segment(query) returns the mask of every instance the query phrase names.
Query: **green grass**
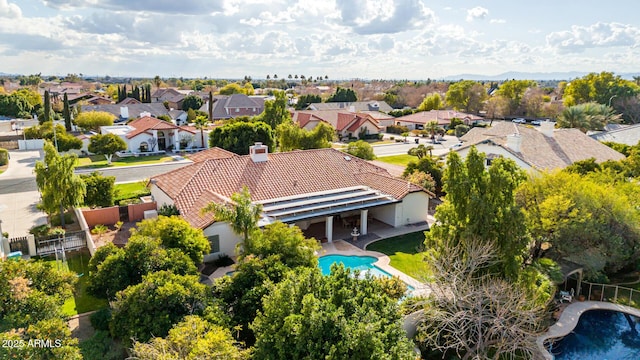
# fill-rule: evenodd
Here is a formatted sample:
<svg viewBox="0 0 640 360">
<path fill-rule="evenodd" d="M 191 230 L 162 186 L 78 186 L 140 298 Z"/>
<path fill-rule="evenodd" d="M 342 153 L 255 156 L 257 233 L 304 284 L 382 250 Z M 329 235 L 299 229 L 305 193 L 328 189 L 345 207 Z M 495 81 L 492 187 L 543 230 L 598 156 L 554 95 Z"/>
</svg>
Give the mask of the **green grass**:
<svg viewBox="0 0 640 360">
<path fill-rule="evenodd" d="M 57 268 L 67 269 L 74 272 L 79 275 L 75 288 L 73 297 L 66 300 L 62 307 L 63 312 L 67 315 L 72 316 L 78 314 L 100 309 L 108 306 L 108 301 L 105 299 L 99 299 L 89 294 L 87 290 L 88 280 L 88 265 L 90 257 L 88 253 L 75 253 L 67 253 L 67 263 L 65 264 L 60 260 L 56 261 L 53 255 L 42 260 L 52 264 L 53 268 Z"/>
<path fill-rule="evenodd" d="M 415 156 L 410 155 L 406 154 L 401 154 L 403 155 L 393 155 L 389 156 L 377 157 L 376 160 L 384 162 L 395 165 L 405 166 L 406 167 L 407 166 L 409 162 L 414 161 L 414 162 L 418 160 L 419 159 Z"/>
<path fill-rule="evenodd" d="M 78 158 L 76 169 L 85 169 L 111 167 L 120 167 L 136 165 L 155 164 L 173 161 L 175 160 L 171 156 L 163 155 L 156 155 L 133 157 L 135 156 L 120 158 L 115 155 L 113 157 L 111 165 L 107 165 L 106 158 L 102 155 L 96 155 L 94 156 L 84 157 Z"/>
<path fill-rule="evenodd" d="M 145 186 L 145 183 L 141 182 L 131 182 L 133 183 L 116 184 L 114 187 L 115 194 L 116 194 L 114 199 L 116 203 L 121 200 L 126 199 L 139 198 L 137 197 L 146 196 L 150 194 L 150 190 Z"/>
<path fill-rule="evenodd" d="M 424 232 L 420 231 L 386 239 L 375 242 L 367 246 L 367 250 L 375 251 L 383 253 L 389 256 L 391 266 L 408 275 L 418 280 L 428 277 L 430 273 L 427 264 L 423 259 L 424 253 L 420 251 L 423 247 L 424 238 Z"/>
</svg>

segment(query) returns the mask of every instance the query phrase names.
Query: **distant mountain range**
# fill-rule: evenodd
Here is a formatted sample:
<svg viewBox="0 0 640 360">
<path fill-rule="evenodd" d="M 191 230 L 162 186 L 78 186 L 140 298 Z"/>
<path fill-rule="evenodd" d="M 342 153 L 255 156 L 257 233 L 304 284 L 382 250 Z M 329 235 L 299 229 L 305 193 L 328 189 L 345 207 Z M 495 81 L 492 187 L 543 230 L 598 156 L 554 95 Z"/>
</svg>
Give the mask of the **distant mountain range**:
<svg viewBox="0 0 640 360">
<path fill-rule="evenodd" d="M 550 72 L 546 73 L 534 72 L 506 72 L 501 74 L 495 75 L 462 74 L 445 77 L 444 80 L 449 81 L 462 80 L 460 79 L 468 80 L 481 81 L 483 80 L 488 81 L 519 80 L 534 80 L 538 81 L 543 80 L 569 80 L 582 77 L 588 74 L 590 72 Z M 623 79 L 632 80 L 634 76 L 640 76 L 640 73 L 614 73 L 614 75 L 620 75 Z"/>
</svg>

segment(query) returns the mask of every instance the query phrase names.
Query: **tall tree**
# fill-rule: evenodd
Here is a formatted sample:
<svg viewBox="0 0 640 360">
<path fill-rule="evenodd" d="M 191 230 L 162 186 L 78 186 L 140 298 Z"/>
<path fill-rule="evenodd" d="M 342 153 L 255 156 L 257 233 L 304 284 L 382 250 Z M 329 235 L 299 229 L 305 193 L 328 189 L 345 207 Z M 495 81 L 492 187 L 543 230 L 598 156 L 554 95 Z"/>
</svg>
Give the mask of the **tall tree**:
<svg viewBox="0 0 640 360">
<path fill-rule="evenodd" d="M 257 121 L 262 121 L 268 124 L 271 128 L 275 130 L 278 125 L 284 123 L 291 121 L 291 115 L 287 108 L 287 99 L 286 95 L 284 91 L 275 91 L 274 93 L 275 99 L 266 101 L 264 105 L 264 112 L 257 117 Z"/>
<path fill-rule="evenodd" d="M 44 161 L 38 161 L 35 166 L 36 182 L 41 195 L 41 205 L 44 211 L 50 216 L 58 212 L 61 220 L 61 226 L 65 226 L 64 214 L 65 210 L 72 206 L 77 206 L 83 203 L 85 192 L 85 184 L 82 180 L 79 175 L 74 174 L 77 157 L 75 154 L 60 156 L 51 143 L 46 142 L 44 146 Z"/>
<path fill-rule="evenodd" d="M 66 131 L 72 131 L 71 115 L 69 103 L 67 94 L 65 91 L 63 99 L 63 115 L 65 123 L 65 127 Z"/>
<path fill-rule="evenodd" d="M 530 80 L 508 80 L 501 84 L 497 92 L 501 96 L 508 100 L 508 106 L 509 114 L 515 114 L 517 110 L 521 105 L 523 97 L 526 91 L 531 87 L 536 87 L 537 85 L 534 81 Z"/>
<path fill-rule="evenodd" d="M 147 219 L 142 221 L 137 224 L 137 229 L 132 231 L 133 235 L 137 234 L 160 239 L 164 247 L 170 249 L 178 249 L 189 257 L 196 265 L 201 263 L 203 259 L 203 255 L 210 253 L 210 245 L 202 230 L 191 226 L 187 221 L 180 217 L 174 216 L 168 217 L 162 216 L 152 219 Z"/>
<path fill-rule="evenodd" d="M 45 122 L 51 121 L 51 107 L 50 94 L 48 90 L 45 90 L 44 95 L 44 103 L 43 107 L 44 111 L 44 118 L 40 121 L 39 121 L 41 125 Z"/>
<path fill-rule="evenodd" d="M 208 108 L 209 121 L 212 122 L 214 121 L 213 116 L 213 110 L 214 106 L 213 105 L 214 101 L 213 96 L 213 92 L 211 91 L 209 91 Z M 204 146 L 204 141 L 203 143 L 203 148 Z"/>
<path fill-rule="evenodd" d="M 201 108 L 204 102 L 200 96 L 194 95 L 189 95 L 184 98 L 182 105 L 182 110 L 184 111 L 188 111 L 189 109 L 198 110 Z"/>
<path fill-rule="evenodd" d="M 358 101 L 357 96 L 354 90 L 346 88 L 342 88 L 338 86 L 335 93 L 330 96 L 325 102 L 353 102 Z M 305 79 L 302 74 L 301 79 Z"/>
<path fill-rule="evenodd" d="M 455 109 L 461 110 L 467 112 L 477 113 L 482 108 L 483 104 L 487 97 L 486 89 L 478 82 L 470 80 L 463 80 L 450 85 L 445 97 L 447 104 Z"/>
<path fill-rule="evenodd" d="M 216 146 L 240 155 L 246 155 L 249 151 L 249 147 L 256 142 L 260 142 L 272 149 L 275 147 L 274 131 L 269 125 L 263 122 L 243 122 L 229 123 L 225 125 L 214 128 L 210 134 L 209 143 L 212 148 Z"/>
<path fill-rule="evenodd" d="M 440 110 L 443 106 L 443 102 L 442 98 L 439 93 L 432 93 L 434 94 L 427 95 L 422 102 L 418 107 L 418 110 L 421 111 Z"/>
<path fill-rule="evenodd" d="M 200 130 L 201 138 L 201 144 L 202 148 L 206 148 L 206 145 L 204 135 L 204 130 L 207 126 L 209 122 L 209 121 L 206 116 L 196 116 L 196 118 L 194 121 L 194 125 L 197 130 Z"/>
<path fill-rule="evenodd" d="M 485 155 L 472 147 L 467 156 L 466 162 L 462 160 L 457 152 L 450 152 L 447 159 L 447 166 L 444 173 L 443 189 L 446 194 L 444 203 L 439 206 L 435 216 L 437 221 L 426 235 L 426 245 L 438 251 L 446 247 L 462 246 L 471 239 L 477 239 L 482 242 L 492 243 L 496 244 L 500 263 L 497 269 L 505 276 L 512 279 L 516 278 L 521 265 L 528 241 L 523 214 L 520 207 L 516 205 L 514 196 L 516 188 L 526 177 L 523 171 L 511 159 L 499 158 L 493 161 L 489 169 L 485 169 Z"/>
<path fill-rule="evenodd" d="M 251 200 L 251 196 L 247 186 L 243 186 L 242 191 L 238 193 L 234 193 L 231 198 L 231 204 L 223 204 L 212 202 L 207 205 L 202 211 L 204 213 L 212 212 L 216 221 L 228 222 L 234 232 L 239 235 L 243 236 L 244 243 L 248 243 L 250 239 L 250 234 L 257 229 L 258 221 L 262 212 L 262 206 L 259 204 L 253 204 Z"/>
</svg>

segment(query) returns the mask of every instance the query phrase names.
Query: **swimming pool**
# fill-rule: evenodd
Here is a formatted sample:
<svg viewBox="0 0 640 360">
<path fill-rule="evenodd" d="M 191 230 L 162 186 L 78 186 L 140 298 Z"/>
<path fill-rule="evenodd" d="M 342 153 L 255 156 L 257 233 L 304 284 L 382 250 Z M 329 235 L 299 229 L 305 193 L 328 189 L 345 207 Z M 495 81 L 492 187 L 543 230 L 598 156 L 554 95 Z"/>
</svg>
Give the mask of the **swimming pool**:
<svg viewBox="0 0 640 360">
<path fill-rule="evenodd" d="M 639 318 L 619 312 L 607 310 L 591 310 L 582 314 L 574 330 L 568 335 L 554 344 L 551 350 L 557 360 L 622 359 L 640 359 L 640 333 Z"/>
<path fill-rule="evenodd" d="M 319 266 L 323 275 L 329 275 L 331 266 L 335 263 L 342 263 L 347 268 L 355 270 L 360 270 L 361 274 L 369 273 L 377 277 L 392 277 L 392 275 L 381 269 L 373 265 L 377 260 L 377 258 L 370 256 L 356 256 L 334 255 L 327 255 L 319 258 Z"/>
</svg>

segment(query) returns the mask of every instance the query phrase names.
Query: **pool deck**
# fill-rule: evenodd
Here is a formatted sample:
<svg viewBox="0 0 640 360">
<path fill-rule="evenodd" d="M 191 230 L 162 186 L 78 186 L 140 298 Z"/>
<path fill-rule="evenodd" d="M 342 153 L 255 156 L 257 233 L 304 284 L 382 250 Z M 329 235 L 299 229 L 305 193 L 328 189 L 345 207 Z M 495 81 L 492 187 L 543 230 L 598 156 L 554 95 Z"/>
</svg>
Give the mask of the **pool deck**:
<svg viewBox="0 0 640 360">
<path fill-rule="evenodd" d="M 583 302 L 575 301 L 567 306 L 562 313 L 559 320 L 542 335 L 538 337 L 537 342 L 538 346 L 541 351 L 544 358 L 550 360 L 554 359 L 553 355 L 549 353 L 545 347 L 545 342 L 550 339 L 563 337 L 569 334 L 576 326 L 580 317 L 585 311 L 594 310 L 609 310 L 621 312 L 640 317 L 640 310 L 628 306 L 606 302 L 592 301 L 585 301 Z"/>
</svg>

